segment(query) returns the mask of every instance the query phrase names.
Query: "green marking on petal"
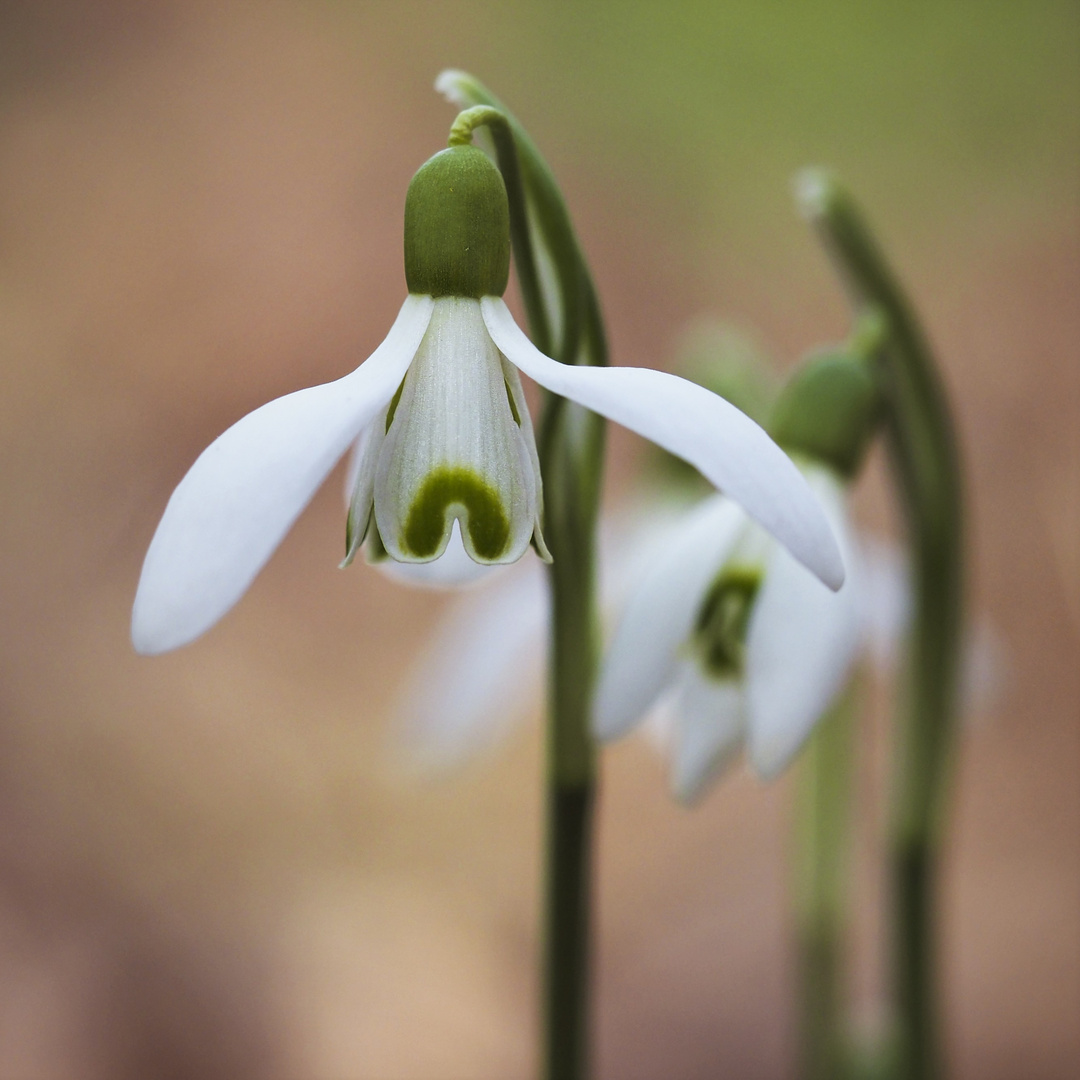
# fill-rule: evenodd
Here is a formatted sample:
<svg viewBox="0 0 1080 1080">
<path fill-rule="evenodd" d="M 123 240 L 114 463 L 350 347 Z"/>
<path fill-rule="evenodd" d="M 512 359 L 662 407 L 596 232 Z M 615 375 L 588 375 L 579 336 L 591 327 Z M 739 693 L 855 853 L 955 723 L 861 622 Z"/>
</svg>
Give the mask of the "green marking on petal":
<svg viewBox="0 0 1080 1080">
<path fill-rule="evenodd" d="M 513 420 L 520 428 L 521 424 L 521 420 L 519 412 L 515 403 L 509 382 L 504 377 L 504 384 Z"/>
<path fill-rule="evenodd" d="M 352 543 L 353 537 L 353 517 L 351 510 L 346 516 L 346 562 L 342 566 L 348 565 L 352 561 L 350 556 L 353 552 L 353 547 Z"/>
<path fill-rule="evenodd" d="M 445 531 L 447 510 L 454 504 L 462 505 L 467 513 L 466 525 L 473 549 L 483 559 L 494 560 L 504 553 L 510 541 L 510 523 L 497 492 L 475 472 L 466 468 L 444 466 L 437 469 L 427 476 L 410 507 L 401 538 L 401 549 L 419 558 L 434 557 Z"/>
<path fill-rule="evenodd" d="M 733 567 L 724 570 L 712 585 L 699 611 L 693 635 L 707 672 L 719 678 L 728 678 L 740 676 L 743 672 L 746 633 L 754 602 L 762 580 L 761 572 L 757 568 Z"/>
<path fill-rule="evenodd" d="M 367 544 L 366 559 L 368 563 L 373 564 L 384 561 L 390 557 L 380 534 L 374 514 L 372 513 L 368 530 L 365 537 Z"/>
<path fill-rule="evenodd" d="M 403 378 L 391 400 L 389 405 L 385 422 L 384 434 L 388 432 L 393 420 L 403 391 L 405 379 Z"/>
</svg>

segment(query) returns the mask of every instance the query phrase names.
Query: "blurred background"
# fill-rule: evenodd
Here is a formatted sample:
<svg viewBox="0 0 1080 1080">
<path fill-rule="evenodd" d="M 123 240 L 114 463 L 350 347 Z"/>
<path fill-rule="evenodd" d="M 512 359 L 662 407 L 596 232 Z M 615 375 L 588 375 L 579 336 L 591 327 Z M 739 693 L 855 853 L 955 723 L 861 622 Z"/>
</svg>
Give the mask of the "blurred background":
<svg viewBox="0 0 1080 1080">
<path fill-rule="evenodd" d="M 411 172 L 443 143 L 454 113 L 430 89 L 443 66 L 471 69 L 515 109 L 560 177 L 606 305 L 615 363 L 665 366 L 688 319 L 711 314 L 752 332 L 785 369 L 810 347 L 845 334 L 846 306 L 816 243 L 792 208 L 790 175 L 806 163 L 834 166 L 861 197 L 939 348 L 970 468 L 973 608 L 996 630 L 996 694 L 966 722 L 958 750 L 943 895 L 943 969 L 948 1055 L 958 1078 L 1070 1078 L 1080 1071 L 1080 139 L 1080 7 L 1073 1 L 959 3 L 434 3 L 4 0 L 0 23 L 0 1077 L 522 1079 L 533 1075 L 542 751 L 536 723 L 484 759 L 433 785 L 411 777 L 393 750 L 392 706 L 411 657 L 444 598 L 395 586 L 366 566 L 338 572 L 345 523 L 336 473 L 238 607 L 197 644 L 153 661 L 132 654 L 127 624 L 142 557 L 169 494 L 199 451 L 234 420 L 271 397 L 348 372 L 382 339 L 404 295 L 400 217 Z M 662 766 L 642 739 L 604 752 L 597 878 L 597 1069 L 602 1078 L 792 1077 L 796 1048 L 790 897 L 791 779 L 766 787 L 740 768 L 692 812 L 670 803 Z M 872 1033 L 883 1015 L 875 835 L 882 821 L 883 725 L 867 731 L 860 792 L 854 996 L 859 1023 Z M 879 532 L 896 531 L 885 471 L 877 461 L 857 494 L 860 517 Z M 628 486 L 640 443 L 614 431 L 610 497 Z"/>
</svg>

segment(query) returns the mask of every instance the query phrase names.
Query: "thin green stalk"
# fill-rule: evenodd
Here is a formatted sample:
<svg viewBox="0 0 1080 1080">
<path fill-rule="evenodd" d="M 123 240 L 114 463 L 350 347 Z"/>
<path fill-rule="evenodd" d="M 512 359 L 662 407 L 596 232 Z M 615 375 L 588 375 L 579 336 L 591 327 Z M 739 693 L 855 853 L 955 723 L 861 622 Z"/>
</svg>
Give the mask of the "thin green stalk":
<svg viewBox="0 0 1080 1080">
<path fill-rule="evenodd" d="M 912 309 L 849 194 L 831 177 L 814 172 L 801 177 L 799 193 L 804 207 L 830 251 L 859 311 L 879 312 L 886 320 L 889 340 L 880 355 L 886 435 L 910 541 L 913 608 L 907 689 L 896 724 L 896 759 L 889 843 L 892 912 L 892 966 L 897 1028 L 897 1075 L 905 1080 L 934 1080 L 943 1075 L 936 986 L 934 905 L 941 831 L 947 788 L 947 769 L 955 726 L 957 674 L 962 630 L 963 574 L 963 518 L 961 468 L 951 417 L 935 360 Z"/>
<path fill-rule="evenodd" d="M 564 429 L 576 419 L 570 409 L 563 409 L 542 448 L 542 467 L 549 496 L 546 537 L 554 559 L 549 569 L 552 609 L 547 766 L 547 827 L 544 941 L 544 1076 L 552 1080 L 578 1080 L 589 1074 L 590 901 L 592 816 L 596 782 L 596 752 L 589 728 L 589 711 L 597 657 L 594 525 L 578 486 L 572 435 Z"/>
<path fill-rule="evenodd" d="M 848 866 L 849 862 L 854 741 L 857 688 L 852 684 L 822 719 L 803 754 L 799 766 L 796 881 L 801 1008 L 803 1080 L 839 1080 L 847 1075 L 847 1036 L 844 1019 L 845 935 L 849 920 Z"/>
<path fill-rule="evenodd" d="M 552 600 L 547 749 L 542 1075 L 548 1080 L 582 1080 L 589 1075 L 589 1023 L 592 833 L 596 785 L 596 752 L 588 723 L 598 655 L 596 592 L 596 535 L 605 428 L 603 419 L 571 402 L 549 395 L 537 434 L 545 501 L 544 532 L 553 560 L 548 572 Z M 471 76 L 458 72 L 444 74 L 439 83 L 457 105 L 468 108 L 459 120 L 488 124 L 509 195 L 513 252 L 533 342 L 544 352 L 565 363 L 607 364 L 607 344 L 597 295 L 553 175 L 524 129 L 496 98 Z M 553 281 L 546 290 L 538 264 L 542 252 L 553 271 Z"/>
</svg>

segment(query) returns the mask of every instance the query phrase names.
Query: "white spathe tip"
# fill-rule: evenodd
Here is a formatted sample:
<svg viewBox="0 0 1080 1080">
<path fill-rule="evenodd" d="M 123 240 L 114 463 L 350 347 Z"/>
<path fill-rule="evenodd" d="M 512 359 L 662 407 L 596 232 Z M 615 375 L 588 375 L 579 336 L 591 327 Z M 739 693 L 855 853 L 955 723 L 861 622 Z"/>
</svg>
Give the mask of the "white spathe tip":
<svg viewBox="0 0 1080 1080">
<path fill-rule="evenodd" d="M 450 103 L 460 108 L 468 107 L 469 100 L 464 93 L 462 84 L 470 78 L 464 70 L 450 68 L 442 71 L 436 78 L 434 84 L 435 91 L 441 95 Z"/>
<path fill-rule="evenodd" d="M 810 219 L 815 219 L 825 213 L 834 185 L 831 175 L 825 169 L 818 167 L 809 167 L 801 170 L 794 176 L 793 187 L 797 203 L 804 216 Z"/>
</svg>

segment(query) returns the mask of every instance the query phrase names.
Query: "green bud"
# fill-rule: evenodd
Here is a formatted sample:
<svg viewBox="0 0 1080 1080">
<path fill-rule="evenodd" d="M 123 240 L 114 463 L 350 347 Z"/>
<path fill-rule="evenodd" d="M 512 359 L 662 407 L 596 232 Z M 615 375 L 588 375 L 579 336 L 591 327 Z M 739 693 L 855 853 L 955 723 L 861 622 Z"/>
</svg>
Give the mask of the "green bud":
<svg viewBox="0 0 1080 1080">
<path fill-rule="evenodd" d="M 502 295 L 507 287 L 510 257 L 509 209 L 505 186 L 500 172 L 481 150 L 461 144 L 437 153 L 418 170 L 409 186 L 405 204 L 404 251 L 406 279 L 409 293 L 476 298 Z"/>
<path fill-rule="evenodd" d="M 842 476 L 850 479 L 857 473 L 880 416 L 879 392 L 873 373 L 865 361 L 843 350 L 823 352 L 810 356 L 786 383 L 773 409 L 769 430 L 776 442 L 788 452 L 811 458 L 833 468 Z"/>
</svg>

